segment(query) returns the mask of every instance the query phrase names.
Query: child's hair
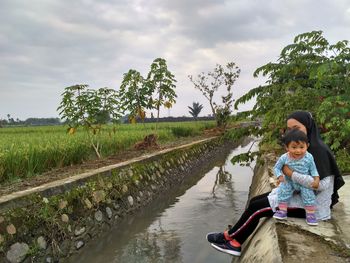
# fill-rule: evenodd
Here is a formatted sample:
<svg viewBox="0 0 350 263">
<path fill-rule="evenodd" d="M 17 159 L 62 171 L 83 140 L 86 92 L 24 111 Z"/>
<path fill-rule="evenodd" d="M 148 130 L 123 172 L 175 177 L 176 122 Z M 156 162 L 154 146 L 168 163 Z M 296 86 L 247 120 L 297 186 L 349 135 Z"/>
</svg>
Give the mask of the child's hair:
<svg viewBox="0 0 350 263">
<path fill-rule="evenodd" d="M 290 145 L 288 144 L 294 141 L 295 142 L 306 142 L 304 143 L 308 144 L 308 139 L 307 135 L 303 132 L 297 129 L 291 129 L 286 132 L 282 139 L 283 144 L 286 146 Z"/>
</svg>

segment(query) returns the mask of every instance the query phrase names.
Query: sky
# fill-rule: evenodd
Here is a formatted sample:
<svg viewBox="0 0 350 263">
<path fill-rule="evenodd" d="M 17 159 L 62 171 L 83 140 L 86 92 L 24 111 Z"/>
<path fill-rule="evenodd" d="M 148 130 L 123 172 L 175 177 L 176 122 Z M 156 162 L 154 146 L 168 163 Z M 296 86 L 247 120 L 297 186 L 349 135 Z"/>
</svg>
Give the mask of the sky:
<svg viewBox="0 0 350 263">
<path fill-rule="evenodd" d="M 262 78 L 254 78 L 253 73 L 258 67 L 277 60 L 282 48 L 291 43 L 297 34 L 321 29 L 330 43 L 350 38 L 350 1 L 346 0 L 168 0 L 13 0 L 0 0 L 0 119 L 7 119 L 7 114 L 22 120 L 31 117 L 59 117 L 57 110 L 65 87 L 77 84 L 88 84 L 90 88 L 97 89 L 103 87 L 119 89 L 124 74 L 130 69 L 138 70 L 145 78 L 154 59 L 160 57 L 166 59 L 169 70 L 175 75 L 176 82 L 177 103 L 169 110 L 161 108 L 160 116 L 190 116 L 188 107 L 194 102 L 200 102 L 204 107 L 200 116 L 205 116 L 211 113 L 208 102 L 189 80 L 188 75 L 196 76 L 202 72 L 212 71 L 217 63 L 223 65 L 234 61 L 241 70 L 241 75 L 233 87 L 234 99 L 238 98 L 254 87 L 263 84 L 266 80 Z M 251 108 L 254 101 L 240 106 L 239 111 Z M 219 92 L 214 101 L 220 102 Z"/>
</svg>

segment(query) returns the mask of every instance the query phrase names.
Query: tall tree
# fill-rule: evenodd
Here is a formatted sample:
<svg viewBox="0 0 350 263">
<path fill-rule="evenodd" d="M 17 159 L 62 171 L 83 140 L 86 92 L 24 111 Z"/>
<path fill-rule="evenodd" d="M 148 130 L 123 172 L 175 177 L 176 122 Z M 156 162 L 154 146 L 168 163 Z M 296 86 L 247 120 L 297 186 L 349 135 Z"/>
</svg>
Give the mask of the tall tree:
<svg viewBox="0 0 350 263">
<path fill-rule="evenodd" d="M 197 118 L 203 108 L 203 105 L 198 102 L 193 102 L 192 105 L 192 107 L 188 106 L 189 110 L 190 109 L 189 113 L 193 116 L 196 121 L 197 119 Z"/>
<path fill-rule="evenodd" d="M 120 118 L 120 112 L 119 114 L 117 95 L 115 90 L 106 88 L 101 88 L 98 90 L 89 89 L 88 85 L 82 84 L 84 85 L 77 85 L 66 87 L 64 92 L 62 95 L 62 100 L 58 108 L 59 114 L 61 118 L 65 119 L 65 122 L 69 124 L 68 133 L 73 134 L 77 127 L 81 126 L 85 128 L 91 145 L 99 159 L 101 156 L 101 145 L 99 135 L 101 131 L 101 117 L 100 119 L 101 112 L 103 112 L 116 121 Z"/>
<path fill-rule="evenodd" d="M 155 92 L 155 96 L 152 100 L 154 106 L 157 111 L 157 123 L 159 119 L 160 107 L 164 106 L 167 108 L 171 108 L 176 101 L 177 96 L 175 92 L 176 84 L 175 76 L 168 70 L 166 60 L 162 58 L 156 58 L 151 65 L 151 68 L 147 78 L 147 84 L 150 88 L 153 94 Z"/>
<path fill-rule="evenodd" d="M 136 118 L 140 117 L 143 121 L 145 117 L 145 109 L 149 109 L 152 108 L 152 99 L 151 95 L 152 91 L 149 85 L 148 86 L 141 74 L 137 70 L 131 69 L 126 73 L 124 75 L 123 80 L 119 91 L 118 96 L 120 100 L 120 105 L 123 113 L 128 110 L 129 114 L 129 120 L 132 122 L 136 122 Z"/>
<path fill-rule="evenodd" d="M 203 73 L 198 74 L 196 79 L 191 75 L 188 76 L 190 80 L 193 84 L 195 88 L 201 91 L 204 96 L 209 102 L 212 112 L 212 113 L 216 120 L 218 126 L 225 126 L 227 122 L 229 116 L 231 112 L 231 107 L 233 102 L 232 97 L 232 88 L 235 82 L 238 78 L 240 74 L 240 69 L 234 62 L 230 62 L 224 67 L 221 65 L 217 64 L 213 71 L 210 71 L 206 73 L 202 72 Z M 218 104 L 214 100 L 214 96 L 218 91 L 221 87 L 225 87 L 227 91 L 227 95 L 222 96 L 222 101 L 223 105 Z"/>
<path fill-rule="evenodd" d="M 349 76 L 350 68 L 350 49 L 348 40 L 339 41 L 332 45 L 324 37 L 321 31 L 313 31 L 297 35 L 292 43 L 283 48 L 277 62 L 271 62 L 255 70 L 254 76 L 262 75 L 268 77 L 265 84 L 251 90 L 236 101 L 235 107 L 255 97 L 256 103 L 251 111 L 246 112 L 254 118 L 263 118 L 262 127 L 258 132 L 264 137 L 263 142 L 270 142 L 278 137 L 280 129 L 284 127 L 286 116 L 293 111 L 302 109 L 310 111 L 320 125 L 325 140 L 338 156 L 339 167 L 343 168 L 347 166 L 350 170 L 350 162 L 344 162 L 350 158 L 350 80 Z"/>
</svg>

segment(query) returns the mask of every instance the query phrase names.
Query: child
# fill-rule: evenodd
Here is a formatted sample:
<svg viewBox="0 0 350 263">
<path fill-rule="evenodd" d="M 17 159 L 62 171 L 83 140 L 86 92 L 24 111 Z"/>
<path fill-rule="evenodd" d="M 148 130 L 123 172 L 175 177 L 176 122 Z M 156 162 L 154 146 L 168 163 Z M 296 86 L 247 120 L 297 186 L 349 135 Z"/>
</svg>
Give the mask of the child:
<svg viewBox="0 0 350 263">
<path fill-rule="evenodd" d="M 309 145 L 307 135 L 303 132 L 296 129 L 292 129 L 286 133 L 283 139 L 283 142 L 286 148 L 287 152 L 280 157 L 274 167 L 274 171 L 280 183 L 278 190 L 278 204 L 279 210 L 272 216 L 277 219 L 283 220 L 287 219 L 287 210 L 288 202 L 292 196 L 294 191 L 299 191 L 305 207 L 307 224 L 312 225 L 318 225 L 315 215 L 315 195 L 314 191 L 294 182 L 288 177 L 283 175 L 282 169 L 285 164 L 298 173 L 311 175 L 314 179 L 311 187 L 316 189 L 318 187 L 320 179 L 316 167 L 313 156 L 307 151 Z"/>
</svg>

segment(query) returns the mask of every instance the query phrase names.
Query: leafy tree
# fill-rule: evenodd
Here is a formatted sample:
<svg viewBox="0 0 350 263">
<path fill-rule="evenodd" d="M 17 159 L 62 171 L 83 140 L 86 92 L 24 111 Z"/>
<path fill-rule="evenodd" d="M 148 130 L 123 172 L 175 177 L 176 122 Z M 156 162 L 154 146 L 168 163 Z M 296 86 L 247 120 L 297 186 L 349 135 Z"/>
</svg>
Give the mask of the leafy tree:
<svg viewBox="0 0 350 263">
<path fill-rule="evenodd" d="M 129 119 L 131 122 L 135 122 L 137 117 L 138 117 L 144 120 L 145 116 L 145 109 L 149 109 L 152 108 L 152 100 L 151 95 L 152 91 L 145 81 L 141 74 L 137 70 L 130 69 L 126 74 L 125 72 L 122 84 L 118 93 L 118 96 L 120 100 L 120 105 L 123 113 L 128 110 L 129 114 Z"/>
<path fill-rule="evenodd" d="M 346 39 L 331 45 L 324 37 L 321 31 L 314 31 L 297 35 L 294 39 L 293 43 L 283 48 L 277 62 L 271 62 L 255 70 L 254 76 L 262 75 L 268 77 L 265 84 L 251 90 L 236 101 L 235 107 L 255 97 L 256 103 L 251 111 L 245 113 L 255 118 L 263 118 L 262 127 L 258 133 L 263 136 L 263 143 L 270 143 L 278 137 L 280 129 L 284 128 L 287 115 L 296 110 L 308 110 L 313 114 L 323 133 L 324 138 L 337 155 L 342 155 L 344 159 L 349 157 L 350 143 L 350 80 L 349 76 L 350 68 L 350 52 L 349 43 Z M 345 163 L 341 157 L 341 170 L 350 169 L 350 162 Z"/>
<path fill-rule="evenodd" d="M 233 102 L 232 98 L 233 94 L 232 92 L 232 88 L 235 82 L 238 78 L 240 74 L 240 70 L 233 61 L 224 66 L 217 64 L 213 71 L 205 73 L 203 72 L 198 75 L 196 80 L 192 75 L 188 76 L 190 80 L 193 84 L 195 88 L 201 91 L 204 96 L 209 102 L 213 115 L 215 118 L 219 127 L 225 127 L 227 123 L 229 116 L 231 113 L 231 107 Z M 215 104 L 214 97 L 215 93 L 221 88 L 219 87 L 225 87 L 227 92 L 227 96 L 222 96 L 222 101 L 223 105 Z"/>
<path fill-rule="evenodd" d="M 193 102 L 192 107 L 188 106 L 188 107 L 190 110 L 189 112 L 194 118 L 196 120 L 199 114 L 203 108 L 203 105 L 198 102 Z"/>
<path fill-rule="evenodd" d="M 109 116 L 112 120 L 117 121 L 120 117 L 118 106 L 117 94 L 115 90 L 107 88 L 101 88 L 97 90 L 88 89 L 88 85 L 73 85 L 75 86 L 66 87 L 64 92 L 62 95 L 62 100 L 58 108 L 59 114 L 69 126 L 68 131 L 71 134 L 75 133 L 76 128 L 80 126 L 84 127 L 87 132 L 90 142 L 98 158 L 102 155 L 100 153 L 101 147 L 99 135 L 101 131 L 101 125 L 107 120 L 101 118 L 101 113 Z"/>
<path fill-rule="evenodd" d="M 155 92 L 155 98 L 152 99 L 152 103 L 157 111 L 157 123 L 159 119 L 160 106 L 164 106 L 167 108 L 171 108 L 176 101 L 177 96 L 175 92 L 176 84 L 175 76 L 169 71 L 167 67 L 166 60 L 162 58 L 156 58 L 151 65 L 151 68 L 147 78 L 147 83 L 153 95 Z"/>
</svg>

